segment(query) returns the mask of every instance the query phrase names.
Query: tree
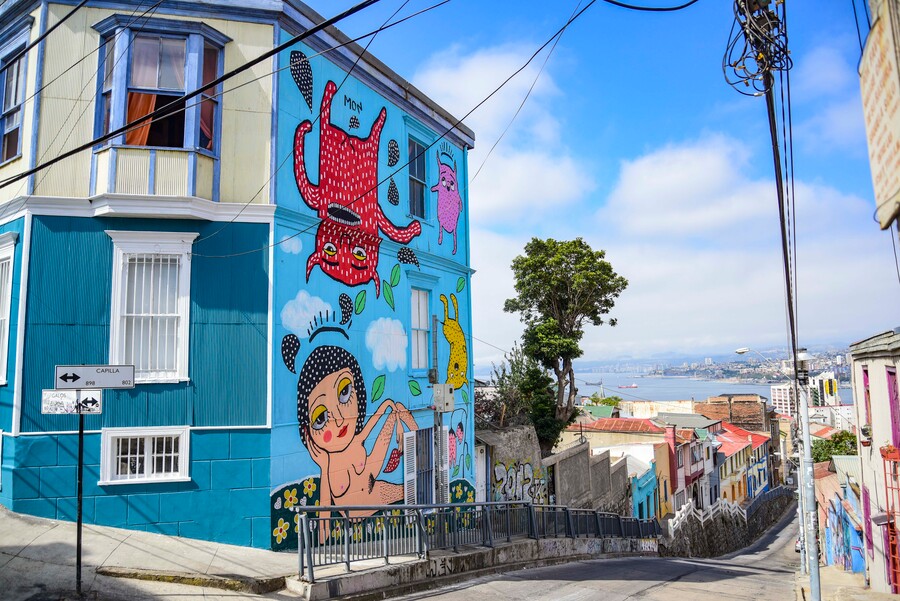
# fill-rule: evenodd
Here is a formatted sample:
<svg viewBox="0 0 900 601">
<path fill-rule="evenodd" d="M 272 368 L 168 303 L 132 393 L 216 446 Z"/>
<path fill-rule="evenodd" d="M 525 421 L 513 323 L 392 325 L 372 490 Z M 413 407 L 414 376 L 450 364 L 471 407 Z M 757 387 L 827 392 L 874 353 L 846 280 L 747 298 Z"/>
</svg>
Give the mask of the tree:
<svg viewBox="0 0 900 601">
<path fill-rule="evenodd" d="M 813 461 L 818 463 L 819 462 L 829 461 L 834 455 L 857 455 L 857 439 L 855 435 L 847 431 L 839 431 L 833 435 L 830 439 L 822 439 L 813 441 L 811 450 Z"/>
<path fill-rule="evenodd" d="M 576 386 L 572 361 L 583 354 L 579 345 L 586 325 L 617 324 L 615 319 L 606 317 L 614 306 L 615 300 L 628 284 L 627 280 L 617 274 L 606 260 L 604 250 L 595 251 L 580 238 L 570 241 L 533 238 L 525 247 L 525 252 L 511 262 L 517 296 L 506 300 L 503 310 L 519 314 L 526 327 L 523 335 L 524 353 L 555 374 L 557 383 L 554 407 L 555 419 L 568 423 L 575 411 Z"/>
<path fill-rule="evenodd" d="M 604 405 L 608 406 L 617 407 L 623 400 L 621 397 L 615 396 L 600 397 L 599 393 L 596 392 L 591 395 L 590 399 L 591 405 Z"/>
<path fill-rule="evenodd" d="M 514 345 L 511 352 L 504 354 L 504 359 L 499 366 L 492 365 L 491 383 L 495 390 L 487 394 L 476 390 L 475 406 L 476 414 L 492 424 L 501 428 L 507 425 L 512 425 L 530 423 L 530 400 L 522 392 L 523 384 L 528 367 L 536 363 L 525 355 L 520 345 Z"/>
</svg>

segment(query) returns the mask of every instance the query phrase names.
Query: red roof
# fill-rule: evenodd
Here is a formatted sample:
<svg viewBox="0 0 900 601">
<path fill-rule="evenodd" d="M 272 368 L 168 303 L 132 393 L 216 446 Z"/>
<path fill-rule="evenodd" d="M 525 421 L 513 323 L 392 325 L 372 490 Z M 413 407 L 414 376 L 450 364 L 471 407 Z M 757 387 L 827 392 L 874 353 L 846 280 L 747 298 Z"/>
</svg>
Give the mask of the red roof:
<svg viewBox="0 0 900 601">
<path fill-rule="evenodd" d="M 690 442 L 695 436 L 695 432 L 693 429 L 686 428 L 682 429 L 676 429 L 675 436 L 676 434 L 676 443 L 682 444 Z"/>
<path fill-rule="evenodd" d="M 825 425 L 821 425 L 811 424 L 810 431 L 810 435 L 813 437 L 823 439 L 828 439 L 841 430 Z"/>
<path fill-rule="evenodd" d="M 723 433 L 716 436 L 720 444 L 718 451 L 725 455 L 726 458 L 732 456 L 744 448 L 748 447 L 750 443 L 746 440 L 734 440 L 728 433 Z"/>
<path fill-rule="evenodd" d="M 623 432 L 644 433 L 651 433 L 658 434 L 665 433 L 665 428 L 658 425 L 650 419 L 624 418 L 601 418 L 582 427 L 586 431 Z M 577 425 L 571 425 L 566 429 L 569 431 L 578 431 L 582 428 Z"/>
<path fill-rule="evenodd" d="M 724 430 L 735 437 L 740 437 L 746 442 L 752 442 L 752 449 L 754 450 L 767 443 L 770 439 L 769 435 L 762 434 L 751 432 L 727 422 L 723 421 L 722 424 Z"/>
</svg>

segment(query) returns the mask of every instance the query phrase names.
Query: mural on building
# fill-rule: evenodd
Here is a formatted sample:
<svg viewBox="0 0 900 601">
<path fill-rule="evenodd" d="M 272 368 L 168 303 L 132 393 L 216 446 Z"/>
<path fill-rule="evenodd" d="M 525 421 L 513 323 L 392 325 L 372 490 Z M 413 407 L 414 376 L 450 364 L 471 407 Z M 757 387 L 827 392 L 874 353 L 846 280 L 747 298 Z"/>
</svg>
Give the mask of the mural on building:
<svg viewBox="0 0 900 601">
<path fill-rule="evenodd" d="M 441 159 L 441 153 L 437 152 L 436 156 L 439 167 L 438 182 L 430 190 L 437 193 L 437 212 L 439 224 L 438 244 L 442 244 L 444 231 L 453 235 L 453 248 L 452 252 L 455 256 L 457 250 L 457 230 L 458 220 L 463 208 L 462 201 L 458 187 L 456 161 L 446 153 L 444 153 L 452 163 L 452 167 Z"/>
<path fill-rule="evenodd" d="M 450 347 L 450 351 L 447 366 L 447 373 L 446 382 L 456 389 L 461 389 L 467 384 L 468 355 L 465 336 L 459 322 L 459 311 L 457 297 L 451 293 L 450 298 L 454 308 L 454 317 L 450 317 L 447 297 L 442 293 L 439 298 L 444 308 L 444 318 L 442 324 L 442 332 Z"/>
<path fill-rule="evenodd" d="M 541 469 L 535 469 L 531 463 L 514 461 L 507 464 L 497 463 L 494 467 L 494 481 L 495 501 L 517 501 L 540 504 L 547 503 L 547 483 Z"/>
<path fill-rule="evenodd" d="M 467 391 L 469 360 L 466 337 L 470 299 L 466 288 L 468 266 L 454 257 L 449 244 L 435 244 L 438 236 L 422 236 L 421 222 L 406 216 L 407 187 L 401 149 L 412 132 L 430 128 L 353 76 L 301 45 L 281 62 L 279 102 L 303 113 L 296 121 L 278 121 L 278 156 L 293 156 L 294 168 L 275 175 L 278 183 L 275 239 L 280 240 L 273 286 L 273 338 L 282 342 L 272 350 L 273 369 L 269 535 L 274 550 L 296 549 L 300 532 L 299 506 L 393 505 L 404 503 L 405 459 L 402 436 L 415 431 L 418 438 L 436 443 L 434 401 L 428 381 L 429 367 L 439 367 L 440 378 L 457 388 L 456 410 L 442 416 L 449 429 L 449 500 L 454 503 L 474 502 L 474 418 Z M 427 322 L 443 308 L 444 329 L 427 342 L 427 366 L 412 366 L 411 306 L 414 288 L 428 290 Z M 463 191 L 451 221 L 444 211 L 439 232 L 454 234 L 454 248 L 460 257 L 468 257 L 465 229 L 456 241 L 458 223 L 464 224 Z M 465 180 L 464 150 L 441 141 L 447 173 Z M 340 532 L 340 521 L 330 520 L 313 536 L 314 544 L 335 544 L 360 534 Z M 440 165 L 428 162 L 426 182 L 433 183 Z M 385 510 L 385 524 L 391 524 L 393 511 Z M 423 474 L 439 466 L 423 465 Z M 375 282 L 375 298 L 368 283 Z M 451 192 L 461 195 L 455 183 Z"/>
<path fill-rule="evenodd" d="M 328 81 L 323 95 L 319 119 L 320 128 L 318 186 L 312 183 L 306 170 L 304 140 L 314 125 L 307 119 L 297 126 L 294 138 L 294 169 L 297 186 L 303 201 L 322 219 L 317 229 L 315 248 L 308 258 L 306 270 L 307 282 L 313 267 L 318 266 L 329 276 L 351 287 L 375 281 L 376 295 L 380 295 L 380 282 L 377 270 L 381 240 L 379 230 L 396 243 L 406 244 L 421 233 L 421 224 L 413 219 L 407 226 L 399 227 L 388 219 L 378 202 L 378 156 L 381 132 L 386 120 L 386 109 L 382 108 L 366 138 L 352 136 L 331 123 L 331 104 L 338 87 L 333 81 Z"/>
</svg>

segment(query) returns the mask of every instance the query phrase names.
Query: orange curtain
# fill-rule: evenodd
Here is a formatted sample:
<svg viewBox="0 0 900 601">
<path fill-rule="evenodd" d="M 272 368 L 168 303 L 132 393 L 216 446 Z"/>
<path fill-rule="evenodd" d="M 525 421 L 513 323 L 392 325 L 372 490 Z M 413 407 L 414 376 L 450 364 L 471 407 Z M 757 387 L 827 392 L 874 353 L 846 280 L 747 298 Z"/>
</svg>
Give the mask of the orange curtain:
<svg viewBox="0 0 900 601">
<path fill-rule="evenodd" d="M 150 113 L 154 110 L 156 102 L 156 95 L 133 92 L 129 92 L 126 121 L 131 122 Z M 150 119 L 141 125 L 125 133 L 125 141 L 126 145 L 145 146 L 149 137 L 151 122 Z"/>
</svg>

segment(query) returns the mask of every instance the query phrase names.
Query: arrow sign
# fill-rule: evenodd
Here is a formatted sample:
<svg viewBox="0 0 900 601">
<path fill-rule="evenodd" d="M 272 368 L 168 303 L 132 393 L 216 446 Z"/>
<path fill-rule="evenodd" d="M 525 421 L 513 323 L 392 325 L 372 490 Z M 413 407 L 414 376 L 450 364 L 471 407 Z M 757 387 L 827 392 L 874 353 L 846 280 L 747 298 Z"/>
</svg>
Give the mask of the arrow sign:
<svg viewBox="0 0 900 601">
<path fill-rule="evenodd" d="M 66 390 L 44 389 L 42 393 L 41 413 L 46 414 L 102 414 L 102 390 Z"/>
<path fill-rule="evenodd" d="M 54 385 L 56 389 L 127 389 L 134 388 L 134 365 L 83 365 L 77 366 L 69 365 L 59 366 L 55 367 L 55 380 Z"/>
</svg>

